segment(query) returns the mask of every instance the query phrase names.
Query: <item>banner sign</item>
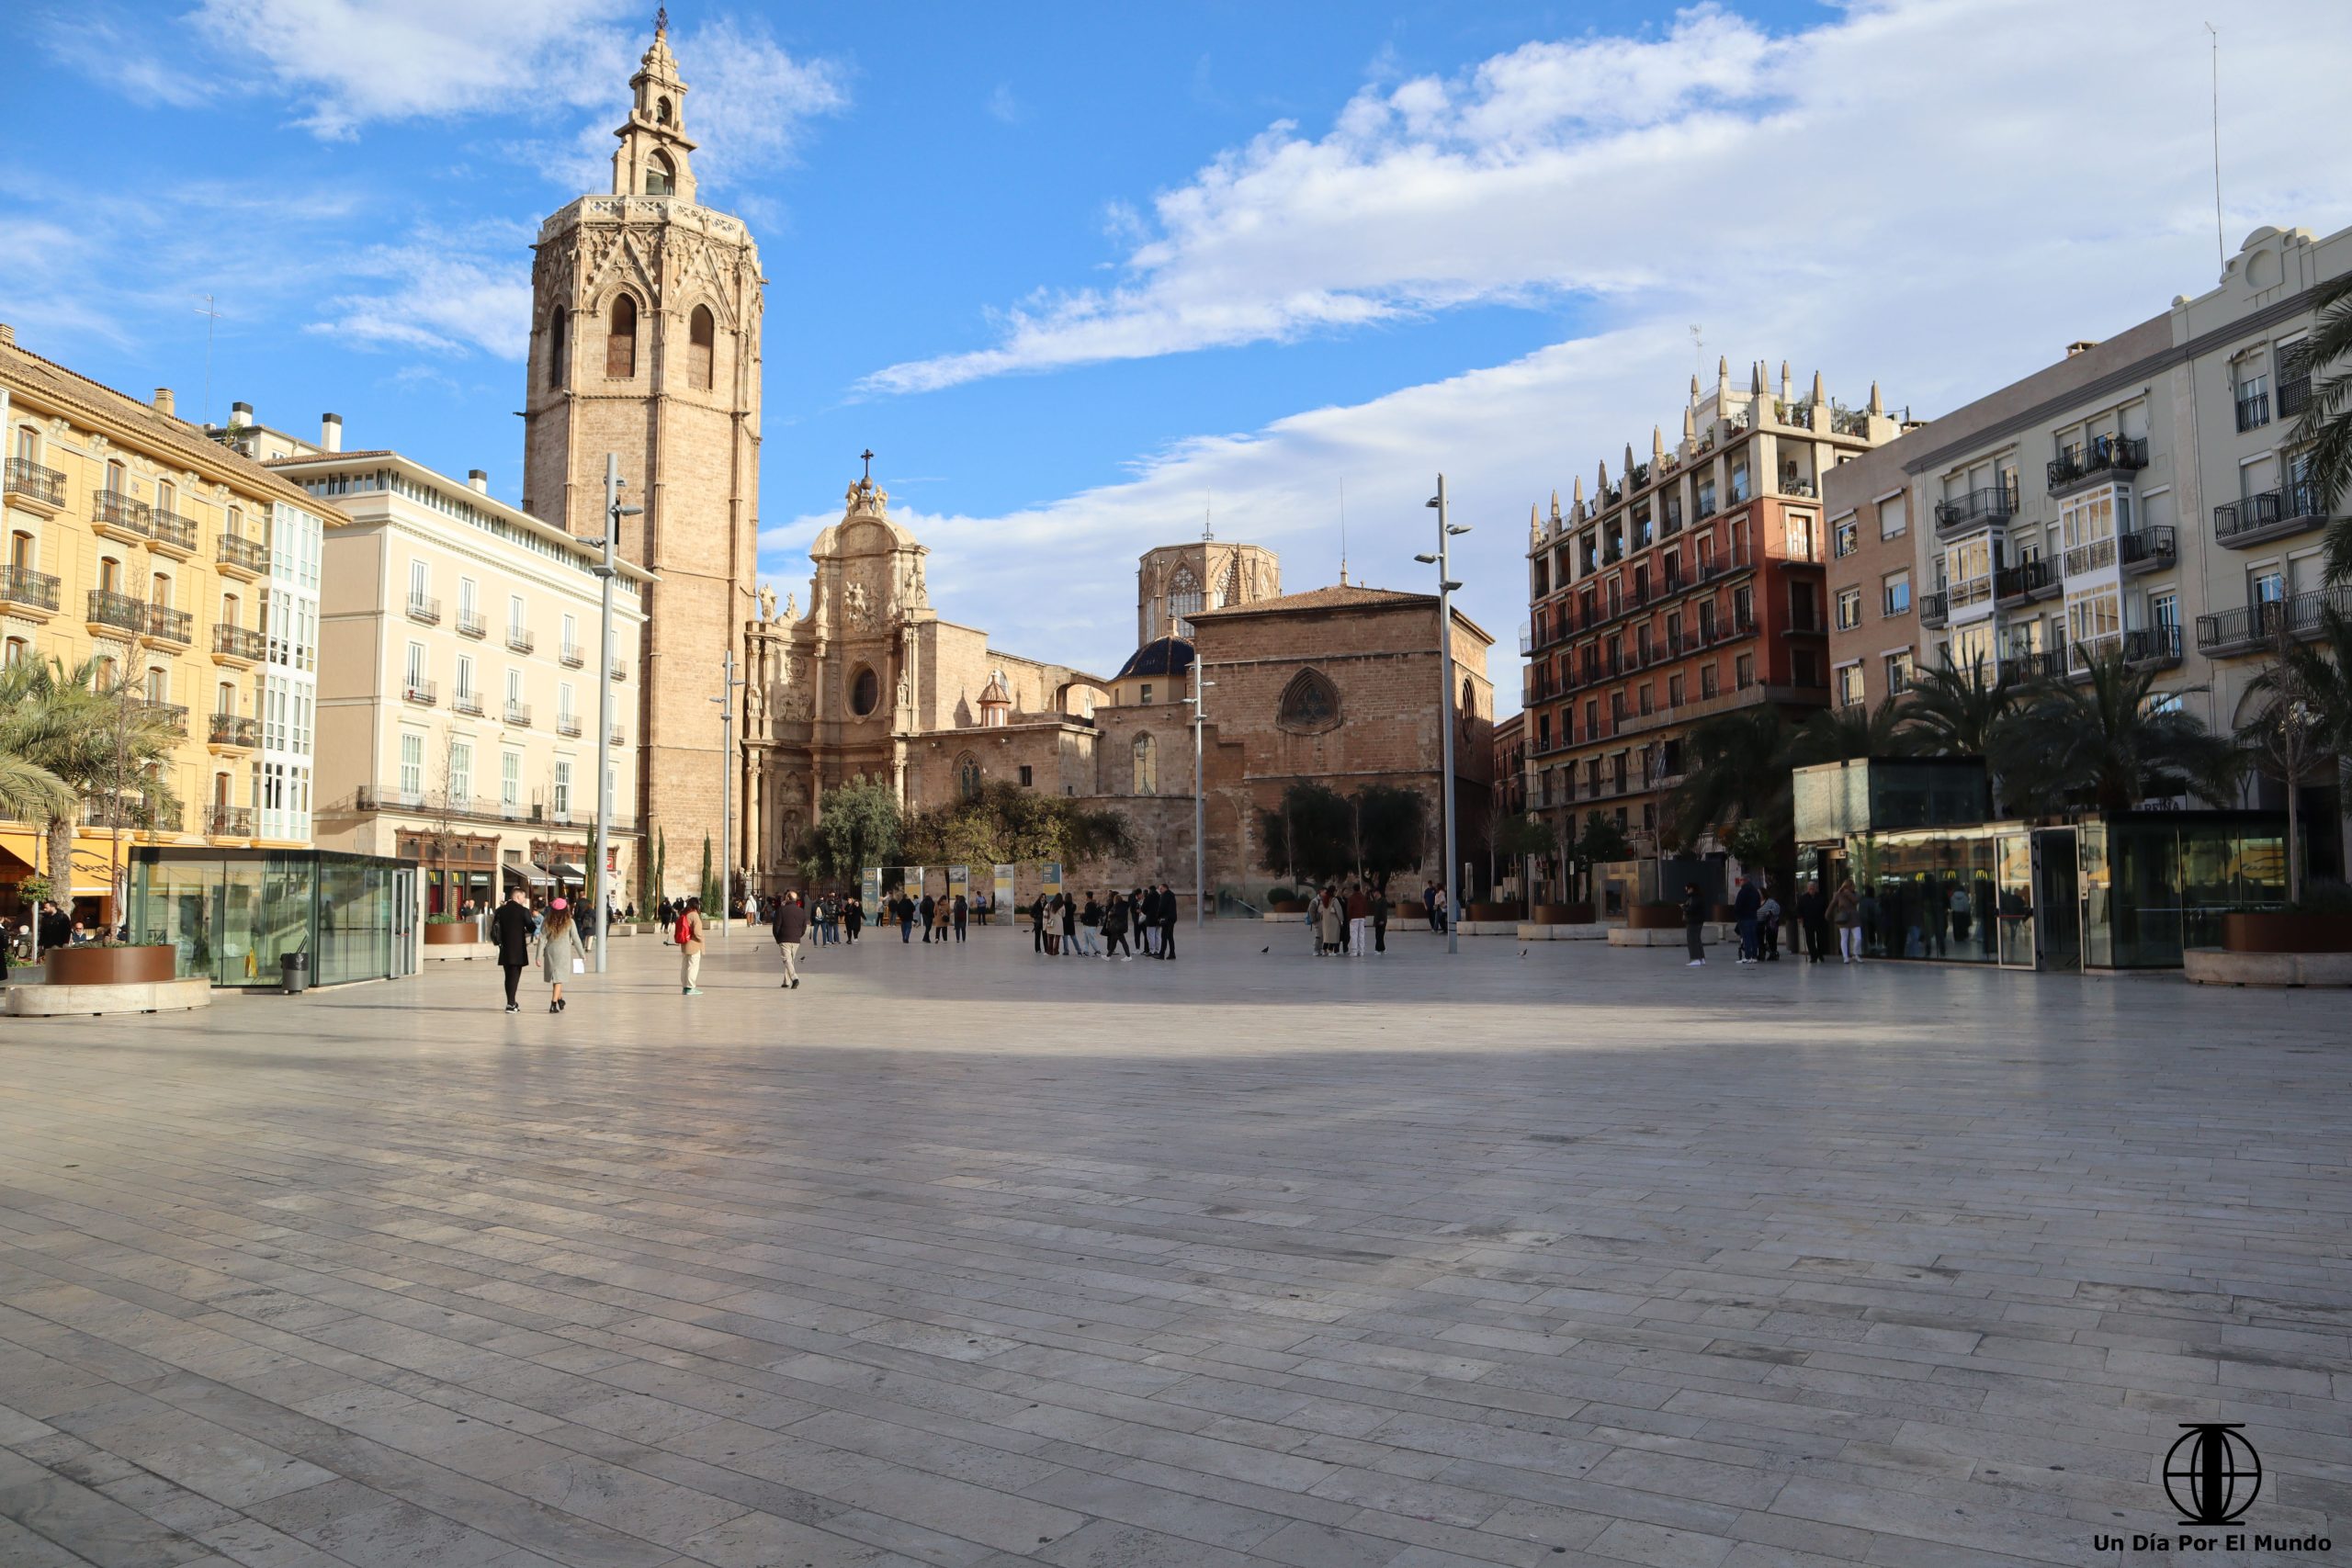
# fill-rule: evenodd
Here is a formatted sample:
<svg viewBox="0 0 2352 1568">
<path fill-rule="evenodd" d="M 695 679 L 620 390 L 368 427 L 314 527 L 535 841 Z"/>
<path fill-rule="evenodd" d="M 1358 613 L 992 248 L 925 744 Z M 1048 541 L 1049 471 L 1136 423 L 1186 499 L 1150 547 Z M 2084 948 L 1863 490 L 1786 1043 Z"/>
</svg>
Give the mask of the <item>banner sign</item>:
<svg viewBox="0 0 2352 1568">
<path fill-rule="evenodd" d="M 967 865 L 952 865 L 947 868 L 948 894 L 951 903 L 957 898 L 968 899 L 970 888 L 970 868 Z"/>
<path fill-rule="evenodd" d="M 925 868 L 919 866 L 903 867 L 905 896 L 920 903 L 924 892 Z"/>
<path fill-rule="evenodd" d="M 864 868 L 862 877 L 861 900 L 870 919 L 878 919 L 881 891 L 881 867 L 869 865 Z"/>
<path fill-rule="evenodd" d="M 1015 892 L 1015 866 L 1012 864 L 994 864 L 993 871 L 992 909 L 997 916 L 1009 917 L 1014 907 Z"/>
<path fill-rule="evenodd" d="M 1045 862 L 1041 863 L 1040 879 L 1042 895 L 1049 900 L 1062 892 L 1062 863 L 1057 862 Z"/>
</svg>

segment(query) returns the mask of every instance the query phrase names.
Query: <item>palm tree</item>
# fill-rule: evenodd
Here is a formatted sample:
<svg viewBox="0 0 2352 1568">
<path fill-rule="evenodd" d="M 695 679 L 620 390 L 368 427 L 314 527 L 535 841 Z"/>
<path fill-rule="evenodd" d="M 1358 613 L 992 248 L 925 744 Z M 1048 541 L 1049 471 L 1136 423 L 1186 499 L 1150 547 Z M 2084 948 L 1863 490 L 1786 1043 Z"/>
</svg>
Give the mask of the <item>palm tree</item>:
<svg viewBox="0 0 2352 1568">
<path fill-rule="evenodd" d="M 1677 830 L 1686 844 L 1694 844 L 1702 833 L 1738 819 L 1763 818 L 1779 831 L 1791 821 L 1790 728 L 1778 707 L 1769 704 L 1711 716 L 1692 728 L 1686 742 L 1690 762 L 1670 803 Z"/>
<path fill-rule="evenodd" d="M 2229 797 L 2241 761 L 2231 740 L 2212 734 L 2176 703 L 2153 701 L 2154 671 L 2132 669 L 2118 647 L 2093 657 L 2078 646 L 2076 661 L 2086 665 L 2086 681 L 2052 677 L 2029 686 L 2024 704 L 1994 729 L 1994 762 L 2020 804 L 2041 815 L 2085 807 L 2105 813 L 2132 809 L 2148 799 L 2193 795 L 2218 804 Z"/>
<path fill-rule="evenodd" d="M 1984 660 L 1978 659 L 1962 671 L 1939 665 L 1917 671 L 1907 695 L 1906 716 L 1917 745 L 1925 755 L 1987 757 L 1997 728 L 2017 705 L 2022 687 L 1996 669 L 1988 680 Z"/>
<path fill-rule="evenodd" d="M 2300 795 L 2301 784 L 2332 759 L 2336 769 L 2340 805 L 2352 805 L 2352 617 L 2332 604 L 2323 606 L 2322 640 L 2304 644 L 2280 626 L 2269 666 L 2249 684 L 2248 694 L 2258 705 L 2237 735 L 2258 767 L 2280 780 L 2288 794 L 2290 901 L 2301 897 Z"/>
<path fill-rule="evenodd" d="M 27 660 L 0 671 L 0 751 L 55 781 L 66 793 L 44 792 L 39 819 L 46 829 L 51 880 L 62 898 L 70 890 L 72 849 L 77 805 L 104 805 L 117 826 L 149 826 L 175 813 L 177 805 L 160 772 L 178 750 L 182 738 L 172 720 L 138 702 L 131 687 L 107 680 L 104 667 L 95 659 L 74 664 Z"/>
<path fill-rule="evenodd" d="M 2289 352 L 2283 369 L 2286 378 L 2310 377 L 2309 398 L 2290 439 L 2301 451 L 2305 475 L 2329 511 L 2344 513 L 2352 495 L 2352 275 L 2324 284 L 2317 295 L 2315 319 L 2312 333 Z M 2352 515 L 2338 515 L 2326 532 L 2326 578 L 2331 583 L 2352 581 Z M 2343 367 L 2323 377 L 2323 372 L 2341 364 Z"/>
<path fill-rule="evenodd" d="M 1908 724 L 1908 713 L 1899 695 L 1889 694 L 1874 709 L 1843 708 L 1826 709 L 1811 715 L 1788 740 L 1789 762 L 1797 768 L 1825 762 L 1912 755 L 1918 748 Z"/>
</svg>

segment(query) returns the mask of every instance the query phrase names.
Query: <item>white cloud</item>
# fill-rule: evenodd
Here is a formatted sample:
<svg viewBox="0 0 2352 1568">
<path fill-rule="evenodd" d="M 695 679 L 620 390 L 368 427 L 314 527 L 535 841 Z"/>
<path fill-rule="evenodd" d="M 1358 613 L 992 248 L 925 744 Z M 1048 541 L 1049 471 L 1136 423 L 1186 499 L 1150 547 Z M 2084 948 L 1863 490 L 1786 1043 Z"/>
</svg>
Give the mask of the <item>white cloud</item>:
<svg viewBox="0 0 2352 1568">
<path fill-rule="evenodd" d="M 532 300 L 527 265 L 510 259 L 521 246 L 521 235 L 499 230 L 475 237 L 422 233 L 404 244 L 374 247 L 348 260 L 345 270 L 360 277 L 395 281 L 389 290 L 346 294 L 328 301 L 331 319 L 310 324 L 306 330 L 375 347 L 417 349 L 447 355 L 481 352 L 516 361 L 526 355 Z"/>
<path fill-rule="evenodd" d="M 1663 32 L 1526 44 L 1450 79 L 1424 76 L 1361 89 L 1319 137 L 1282 121 L 1153 199 L 1151 232 L 1129 249 L 1114 288 L 1056 288 L 998 312 L 992 344 L 884 367 L 864 382 L 866 391 L 917 392 L 987 377 L 1301 337 L 1485 301 L 1586 298 L 1613 321 L 1668 309 L 1703 321 L 1760 298 L 1862 274 L 1866 291 L 2045 289 L 2051 280 L 2148 281 L 2175 254 L 2152 243 L 2199 232 L 2208 222 L 2203 14 L 2182 0 L 2153 0 L 2123 17 L 2106 6 L 2030 0 L 1860 0 L 1820 28 L 1776 36 L 1712 4 L 1682 12 Z M 2346 120 L 2342 50 L 2312 45 L 2343 33 L 2334 0 L 2286 0 L 2235 20 L 2224 39 L 2224 140 L 2236 231 L 2277 216 L 2260 202 L 2322 190 Z M 2078 271 L 2084 241 L 2142 240 L 2139 258 L 2109 252 L 2123 274 Z"/>
<path fill-rule="evenodd" d="M 984 106 L 986 112 L 992 118 L 1006 125 L 1017 124 L 1027 118 L 1027 112 L 1009 83 L 999 83 L 991 91 Z"/>
</svg>

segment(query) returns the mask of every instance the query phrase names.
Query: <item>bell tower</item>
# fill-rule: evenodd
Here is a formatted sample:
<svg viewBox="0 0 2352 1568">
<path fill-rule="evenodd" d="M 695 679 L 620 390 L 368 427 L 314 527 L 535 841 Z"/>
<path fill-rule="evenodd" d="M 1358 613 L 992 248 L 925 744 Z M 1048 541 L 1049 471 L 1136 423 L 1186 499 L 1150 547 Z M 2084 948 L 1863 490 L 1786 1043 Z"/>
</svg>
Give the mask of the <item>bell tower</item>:
<svg viewBox="0 0 2352 1568">
<path fill-rule="evenodd" d="M 666 837 L 674 886 L 653 892 L 689 893 L 706 834 L 717 865 L 742 867 L 749 856 L 720 841 L 723 769 L 743 781 L 742 757 L 727 758 L 718 706 L 728 651 L 743 660 L 743 626 L 754 618 L 763 284 L 755 243 L 741 220 L 698 204 L 683 107 L 688 90 L 667 39 L 665 13 L 631 81 L 628 117 L 617 130 L 611 194 L 583 196 L 545 220 L 534 244 L 532 333 L 526 378 L 525 508 L 583 538 L 603 534 L 606 454 L 617 454 L 625 504 L 643 511 L 622 520 L 617 548 L 660 579 L 648 587 L 641 663 L 616 695 L 624 743 L 640 748 L 639 800 L 615 805 L 638 818 L 648 842 Z"/>
</svg>

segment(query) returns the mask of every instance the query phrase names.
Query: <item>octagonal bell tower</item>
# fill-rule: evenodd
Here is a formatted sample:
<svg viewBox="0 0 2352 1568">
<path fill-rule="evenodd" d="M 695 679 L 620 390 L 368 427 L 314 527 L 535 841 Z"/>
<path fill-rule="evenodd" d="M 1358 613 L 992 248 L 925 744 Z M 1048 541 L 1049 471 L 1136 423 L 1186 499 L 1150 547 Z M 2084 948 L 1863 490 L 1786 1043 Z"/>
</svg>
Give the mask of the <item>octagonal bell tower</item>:
<svg viewBox="0 0 2352 1568">
<path fill-rule="evenodd" d="M 639 800 L 616 806 L 639 816 L 648 841 L 665 835 L 671 865 L 691 880 L 707 834 L 718 864 L 744 865 L 746 855 L 720 842 L 722 766 L 742 777 L 741 755 L 726 760 L 718 706 L 727 651 L 742 658 L 742 626 L 754 617 L 763 283 L 754 241 L 741 220 L 698 204 L 684 107 L 688 91 L 667 39 L 665 17 L 631 80 L 628 118 L 617 130 L 611 193 L 582 197 L 545 220 L 535 243 L 533 317 L 526 404 L 526 509 L 583 537 L 602 535 L 605 454 L 617 453 L 626 504 L 644 509 L 621 525 L 620 550 L 660 578 L 648 590 L 641 669 L 626 672 L 624 741 L 640 747 Z"/>
</svg>

